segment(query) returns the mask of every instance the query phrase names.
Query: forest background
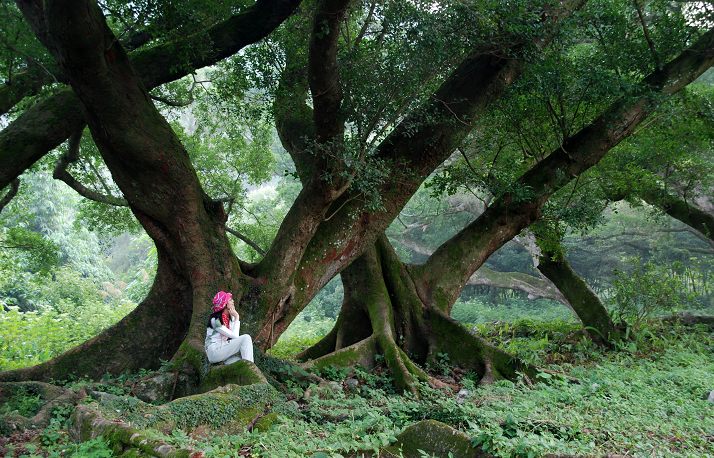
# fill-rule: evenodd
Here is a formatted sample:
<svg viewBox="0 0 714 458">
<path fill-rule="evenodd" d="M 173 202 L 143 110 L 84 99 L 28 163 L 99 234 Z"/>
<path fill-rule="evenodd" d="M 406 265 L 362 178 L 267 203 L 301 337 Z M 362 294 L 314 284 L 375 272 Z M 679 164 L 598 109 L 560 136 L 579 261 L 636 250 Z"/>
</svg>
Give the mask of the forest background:
<svg viewBox="0 0 714 458">
<path fill-rule="evenodd" d="M 453 319 L 531 364 L 618 384 L 629 378 L 662 391 L 669 382 L 685 387 L 689 399 L 662 434 L 628 436 L 624 425 L 607 434 L 607 426 L 588 428 L 568 417 L 558 419 L 565 432 L 544 428 L 531 417 L 540 405 L 495 408 L 480 421 L 463 407 L 443 406 L 448 398 L 434 392 L 421 398 L 441 406 L 439 420 L 468 431 L 474 444 L 506 456 L 551 452 L 586 453 L 644 449 L 696 455 L 712 449 L 711 411 L 706 411 L 706 372 L 713 367 L 711 331 L 664 323 L 659 319 L 679 312 L 714 316 L 712 213 L 714 122 L 714 73 L 709 70 L 680 92 L 659 102 L 656 112 L 594 166 L 560 188 L 544 208 L 539 221 L 494 252 L 468 280 L 449 312 Z M 609 2 L 588 3 L 543 54 L 527 50 L 527 70 L 442 164 L 432 171 L 385 231 L 401 262 L 418 265 L 504 195 L 528 196 L 528 189 L 518 187 L 517 178 L 623 94 L 628 96 L 637 81 L 705 33 L 712 15 L 707 2 Z M 151 290 L 158 264 L 157 249 L 132 214 L 87 129 L 44 156 L 6 188 L 0 215 L 0 372 L 46 362 L 105 330 L 135 309 Z M 269 38 L 229 58 L 151 90 L 151 99 L 184 145 L 206 194 L 225 205 L 230 247 L 245 263 L 257 263 L 266 255 L 302 188 L 301 178 L 277 128 L 274 102 L 295 45 L 290 39 L 311 10 L 307 7 Z M 469 35 L 455 27 L 474 18 L 472 9 L 448 2 L 436 9 L 430 2 L 367 2 L 356 6 L 341 30 L 347 47 L 340 59 L 347 95 L 344 101 L 351 148 L 372 148 L 387 136 L 420 98 L 438 85 L 463 54 L 454 44 L 487 38 Z M 100 5 L 118 35 L 125 36 L 144 23 L 160 43 L 199 30 L 233 8 L 220 3 L 186 2 L 176 6 L 135 5 L 131 8 L 110 2 Z M 590 328 L 586 333 L 561 290 L 538 268 L 543 251 L 564 258 L 595 293 L 626 338 L 604 348 Z M 316 344 L 334 327 L 346 294 L 337 275 L 303 308 L 267 353 L 289 359 Z M 54 64 L 13 4 L 3 3 L 2 70 L 6 85 L 24 71 Z M 388 166 L 378 161 L 360 163 L 351 156 L 350 177 L 365 210 L 378 213 L 385 209 L 376 189 L 389 182 Z M 409 421 L 389 415 L 365 426 L 365 441 L 316 442 L 309 451 L 370 449 L 388 445 Z M 446 354 L 440 353 L 427 369 L 447 383 L 457 383 L 472 397 L 517 396 L 533 388 L 498 383 L 488 394 L 476 392 L 478 378 L 466 383 Z M 62 83 L 44 81 L 2 116 L 3 127 L 8 128 L 27 110 L 55 91 Z M 329 365 L 320 375 L 343 382 L 350 377 L 396 396 L 388 376 L 377 381 Z M 524 6 L 501 25 L 503 34 L 536 34 L 521 28 L 531 12 Z M 633 415 L 648 432 L 646 409 L 655 409 L 661 396 L 641 405 Z M 485 30 L 509 8 L 502 4 L 479 23 Z M 379 395 L 369 393 L 366 404 L 347 409 L 364 416 Z M 629 366 L 627 377 L 617 372 L 643 357 L 650 358 L 654 368 Z M 391 102 L 385 106 L 366 102 L 370 89 Z M 282 446 L 297 450 L 307 426 L 302 425 L 291 443 Z M 306 415 L 325 415 L 330 406 L 311 404 Z M 358 67 L 366 62 L 377 66 L 371 82 Z M 578 368 L 601 364 L 600 374 L 583 375 Z M 542 387 L 543 403 L 552 404 L 556 393 Z M 595 393 L 601 384 L 592 380 L 586 384 Z M 663 371 L 672 370 L 658 380 L 651 370 Z M 241 445 L 258 440 L 239 436 Z M 594 438 L 604 433 L 622 440 Z M 511 402 L 530 403 L 536 395 Z M 408 420 L 432 417 L 421 412 Z M 617 385 L 619 395 L 631 388 Z M 415 410 L 435 407 L 421 403 Z M 337 173 L 326 181 L 345 178 Z M 174 438 L 180 446 L 191 441 Z"/>
</svg>

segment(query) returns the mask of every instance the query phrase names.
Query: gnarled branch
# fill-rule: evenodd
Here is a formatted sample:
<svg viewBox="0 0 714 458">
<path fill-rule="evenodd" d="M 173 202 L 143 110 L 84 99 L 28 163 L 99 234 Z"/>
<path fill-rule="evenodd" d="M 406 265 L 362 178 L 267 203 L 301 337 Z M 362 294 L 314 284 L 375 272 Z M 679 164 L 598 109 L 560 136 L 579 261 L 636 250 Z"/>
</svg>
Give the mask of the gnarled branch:
<svg viewBox="0 0 714 458">
<path fill-rule="evenodd" d="M 265 250 L 262 248 L 255 242 L 245 235 L 240 232 L 236 230 L 226 226 L 226 231 L 239 239 L 255 250 L 255 251 L 261 255 L 265 255 Z"/>
<path fill-rule="evenodd" d="M 645 78 L 640 85 L 638 94 L 617 100 L 590 124 L 566 140 L 563 145 L 522 175 L 517 181 L 517 189 L 528 189 L 532 197 L 516 200 L 515 196 L 507 194 L 495 200 L 482 215 L 437 249 L 425 264 L 419 268 L 424 282 L 421 286 L 421 294 L 444 307 L 449 307 L 467 280 L 485 261 L 493 252 L 537 219 L 543 206 L 551 195 L 598 162 L 608 151 L 633 132 L 636 127 L 655 109 L 662 95 L 671 95 L 682 89 L 714 64 L 714 28 L 674 59 Z"/>
<path fill-rule="evenodd" d="M 143 50 L 134 51 L 131 55 L 131 62 L 140 74 L 143 84 L 149 89 L 185 76 L 196 69 L 211 65 L 237 52 L 244 47 L 261 39 L 271 32 L 296 9 L 301 0 L 258 0 L 254 5 L 205 31 Z M 78 99 L 68 87 L 32 106 L 0 133 L 0 188 L 5 186 L 48 152 L 62 143 L 85 123 Z M 196 52 L 195 40 L 211 44 L 211 49 Z"/>
</svg>

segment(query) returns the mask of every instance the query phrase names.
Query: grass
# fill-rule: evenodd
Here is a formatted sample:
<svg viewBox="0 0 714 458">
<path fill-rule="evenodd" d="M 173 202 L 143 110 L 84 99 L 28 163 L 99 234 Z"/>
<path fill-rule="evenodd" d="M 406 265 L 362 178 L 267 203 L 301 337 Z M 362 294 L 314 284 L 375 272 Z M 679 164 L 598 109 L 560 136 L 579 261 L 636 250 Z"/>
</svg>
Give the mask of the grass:
<svg viewBox="0 0 714 458">
<path fill-rule="evenodd" d="M 204 438 L 177 430 L 164 439 L 178 446 L 190 446 L 205 452 L 206 457 L 227 457 L 239 454 L 262 457 L 342 456 L 351 456 L 361 450 L 376 450 L 393 442 L 396 435 L 407 426 L 423 419 L 439 420 L 463 431 L 479 446 L 498 457 L 536 457 L 548 454 L 567 454 L 579 456 L 604 456 L 610 454 L 649 457 L 693 457 L 714 456 L 714 406 L 705 399 L 714 388 L 714 334 L 703 327 L 682 327 L 655 321 L 639 333 L 638 338 L 621 345 L 616 351 L 603 351 L 584 336 L 575 322 L 566 319 L 546 321 L 521 320 L 510 322 L 472 324 L 471 329 L 508 351 L 539 366 L 578 379 L 580 383 L 572 383 L 563 376 L 543 372 L 536 383 L 502 381 L 483 387 L 477 387 L 468 372 L 460 382 L 469 394 L 463 397 L 422 386 L 419 399 L 396 393 L 385 371 L 355 369 L 350 372 L 326 369 L 321 375 L 338 382 L 329 390 L 286 380 L 287 392 L 283 393 L 291 407 L 269 430 Z M 333 326 L 330 320 L 298 320 L 271 350 L 274 356 L 291 356 L 317 340 Z M 84 456 L 78 447 L 63 442 L 62 452 L 53 456 Z M 34 399 L 13 399 L 13 410 L 34 409 Z M 359 386 L 348 389 L 345 378 L 356 378 Z M 100 441 L 91 446 L 103 450 L 107 447 Z M 58 435 L 59 431 L 48 431 L 39 437 Z M 42 456 L 41 446 L 35 453 Z"/>
<path fill-rule="evenodd" d="M 294 417 L 284 417 L 268 432 L 225 436 L 192 443 L 207 452 L 207 456 L 226 456 L 226 450 L 248 449 L 253 456 L 307 456 L 320 450 L 328 456 L 339 456 L 355 450 L 376 449 L 390 442 L 401 429 L 418 420 L 432 418 L 449 424 L 467 433 L 475 443 L 499 457 L 536 457 L 550 453 L 586 456 L 603 456 L 609 454 L 655 457 L 698 457 L 714 455 L 714 406 L 705 399 L 713 388 L 711 376 L 714 372 L 714 337 L 707 329 L 653 325 L 636 340 L 616 351 L 604 352 L 576 333 L 578 327 L 569 322 L 518 323 L 476 327 L 488 337 L 510 351 L 539 365 L 579 379 L 577 385 L 557 375 L 543 374 L 542 383 L 532 384 L 502 381 L 489 386 L 476 388 L 468 378 L 462 381 L 470 393 L 463 404 L 454 396 L 422 386 L 420 400 L 395 394 L 386 379 L 378 374 L 359 371 L 350 375 L 361 381 L 357 391 L 336 392 L 327 396 L 303 398 L 303 390 L 296 386 L 291 390 L 301 414 Z"/>
</svg>

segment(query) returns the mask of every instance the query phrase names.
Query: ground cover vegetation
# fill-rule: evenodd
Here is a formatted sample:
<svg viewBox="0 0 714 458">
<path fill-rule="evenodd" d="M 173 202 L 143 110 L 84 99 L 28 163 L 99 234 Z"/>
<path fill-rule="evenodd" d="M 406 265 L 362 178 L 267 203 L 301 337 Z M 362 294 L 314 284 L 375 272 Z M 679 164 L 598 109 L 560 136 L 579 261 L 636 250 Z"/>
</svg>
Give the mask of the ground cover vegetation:
<svg viewBox="0 0 714 458">
<path fill-rule="evenodd" d="M 260 0 L 252 5 L 217 1 L 144 3 L 17 0 L 2 3 L 0 174 L 0 333 L 1 446 L 7 453 L 50 456 L 173 455 L 334 456 L 426 456 L 490 454 L 504 456 L 639 454 L 698 456 L 712 452 L 711 420 L 712 308 L 714 91 L 708 70 L 714 63 L 714 11 L 708 2 L 624 1 L 416 2 Z M 218 288 L 234 292 L 244 331 L 255 337 L 257 362 L 210 367 L 202 349 L 211 296 Z"/>
</svg>

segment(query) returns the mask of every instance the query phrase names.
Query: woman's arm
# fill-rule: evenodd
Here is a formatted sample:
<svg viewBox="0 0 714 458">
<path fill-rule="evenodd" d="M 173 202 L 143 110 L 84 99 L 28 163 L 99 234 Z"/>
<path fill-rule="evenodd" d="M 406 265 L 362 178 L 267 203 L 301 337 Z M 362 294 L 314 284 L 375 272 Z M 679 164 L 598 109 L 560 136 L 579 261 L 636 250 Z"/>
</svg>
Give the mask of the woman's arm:
<svg viewBox="0 0 714 458">
<path fill-rule="evenodd" d="M 240 321 L 231 321 L 231 329 L 230 329 L 219 322 L 215 319 L 212 319 L 211 321 L 213 329 L 225 336 L 229 338 L 237 338 L 239 330 L 240 325 Z"/>
</svg>

